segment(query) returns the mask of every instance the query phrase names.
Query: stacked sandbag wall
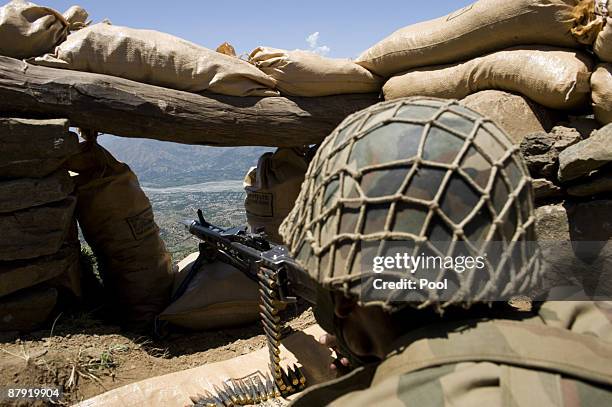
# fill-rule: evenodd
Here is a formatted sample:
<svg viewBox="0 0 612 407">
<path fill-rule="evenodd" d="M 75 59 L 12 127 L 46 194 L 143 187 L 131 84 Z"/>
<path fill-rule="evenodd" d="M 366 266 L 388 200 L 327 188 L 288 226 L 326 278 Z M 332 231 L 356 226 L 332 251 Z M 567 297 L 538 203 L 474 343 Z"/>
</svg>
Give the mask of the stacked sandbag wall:
<svg viewBox="0 0 612 407">
<path fill-rule="evenodd" d="M 460 99 L 483 90 L 498 90 L 522 95 L 545 107 L 581 115 L 594 114 L 597 121 L 603 125 L 612 122 L 612 67 L 612 22 L 608 0 L 480 0 L 442 17 L 401 28 L 363 52 L 355 62 L 383 79 L 382 93 L 386 100 L 410 96 L 425 96 Z"/>
<path fill-rule="evenodd" d="M 604 25 L 608 10 L 595 8 L 596 0 L 479 0 L 446 16 L 401 28 L 365 51 L 357 58 L 356 62 L 380 76 L 387 77 L 415 68 L 453 63 L 477 57 L 506 48 L 534 44 L 568 48 L 592 47 Z M 601 38 L 599 42 L 603 44 L 605 38 Z"/>
<path fill-rule="evenodd" d="M 140 187 L 135 174 L 124 164 L 117 161 L 93 139 L 79 144 L 79 137 L 69 130 L 69 120 L 38 120 L 15 118 L 0 118 L 0 274 L 0 331 L 31 331 L 47 323 L 62 310 L 73 312 L 79 309 L 88 295 L 100 293 L 87 291 L 87 282 L 96 277 L 85 273 L 80 266 L 80 246 L 77 223 L 81 228 L 85 239 L 95 254 L 103 287 L 104 304 L 110 319 L 137 327 L 149 323 L 168 305 L 173 281 L 170 257 L 160 236 L 149 201 Z"/>
<path fill-rule="evenodd" d="M 0 331 L 12 331 L 31 330 L 50 318 L 59 298 L 81 296 L 79 264 L 80 247 L 74 215 L 76 199 L 73 193 L 74 185 L 69 173 L 62 166 L 66 159 L 78 151 L 78 136 L 70 132 L 68 120 L 34 120 L 14 118 L 0 118 L 0 231 Z"/>
<path fill-rule="evenodd" d="M 544 46 L 522 46 L 499 51 L 459 63 L 421 67 L 394 76 L 387 81 L 382 89 L 386 100 L 410 96 L 427 96 L 456 99 L 460 99 L 479 91 L 493 89 L 519 93 L 546 107 L 561 110 L 584 110 L 588 108 L 590 91 L 589 79 L 594 65 L 592 58 L 586 53 L 567 49 Z"/>
</svg>

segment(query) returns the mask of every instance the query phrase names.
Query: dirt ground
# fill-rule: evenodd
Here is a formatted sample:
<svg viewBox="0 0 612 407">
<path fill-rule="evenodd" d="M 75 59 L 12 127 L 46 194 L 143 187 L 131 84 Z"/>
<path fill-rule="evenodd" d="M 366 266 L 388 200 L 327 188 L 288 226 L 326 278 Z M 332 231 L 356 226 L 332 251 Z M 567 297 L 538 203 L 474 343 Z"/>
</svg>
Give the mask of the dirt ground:
<svg viewBox="0 0 612 407">
<path fill-rule="evenodd" d="M 70 405 L 115 388 L 145 379 L 243 355 L 266 346 L 265 337 L 259 324 L 201 333 L 174 333 L 162 340 L 156 340 L 146 337 L 123 332 L 116 326 L 105 325 L 85 314 L 58 319 L 52 330 L 40 331 L 16 339 L 14 334 L 0 334 L 0 386 L 59 386 L 63 389 L 64 395 L 59 405 Z M 294 330 L 302 330 L 313 324 L 315 320 L 310 309 L 297 314 L 287 324 Z M 37 402 L 8 403 L 0 401 L 1 406 L 49 405 L 49 403 Z"/>
</svg>

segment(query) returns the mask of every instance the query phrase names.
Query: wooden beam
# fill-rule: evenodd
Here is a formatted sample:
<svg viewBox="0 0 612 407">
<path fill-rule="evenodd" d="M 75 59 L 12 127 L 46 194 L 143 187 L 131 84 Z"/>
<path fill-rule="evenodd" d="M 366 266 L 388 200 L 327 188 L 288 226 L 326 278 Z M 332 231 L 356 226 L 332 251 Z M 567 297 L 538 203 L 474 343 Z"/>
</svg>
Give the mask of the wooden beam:
<svg viewBox="0 0 612 407">
<path fill-rule="evenodd" d="M 379 101 L 376 94 L 354 94 L 312 98 L 300 97 L 236 97 L 213 94 L 196 94 L 153 86 L 111 76 L 36 66 L 14 59 L 0 56 L 0 115 L 11 116 L 18 115 L 35 118 L 69 118 L 72 126 L 85 128 L 125 137 L 148 138 L 190 144 L 225 146 L 255 145 L 288 147 L 320 142 L 349 114 L 367 107 Z"/>
</svg>

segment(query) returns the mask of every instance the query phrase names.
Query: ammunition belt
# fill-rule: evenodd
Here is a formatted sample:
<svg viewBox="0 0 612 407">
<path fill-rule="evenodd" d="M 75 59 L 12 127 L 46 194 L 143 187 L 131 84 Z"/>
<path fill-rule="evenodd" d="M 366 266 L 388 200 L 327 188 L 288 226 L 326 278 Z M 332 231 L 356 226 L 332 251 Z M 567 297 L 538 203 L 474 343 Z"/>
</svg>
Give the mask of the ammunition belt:
<svg viewBox="0 0 612 407">
<path fill-rule="evenodd" d="M 258 273 L 260 301 L 260 316 L 266 337 L 270 360 L 269 368 L 270 372 L 262 377 L 258 374 L 251 375 L 240 379 L 230 379 L 223 382 L 223 388 L 213 385 L 214 393 L 206 391 L 204 395 L 191 398 L 196 407 L 230 407 L 256 404 L 279 397 L 285 398 L 302 390 L 306 387 L 306 378 L 297 365 L 289 366 L 284 370 L 280 365 L 280 349 L 283 327 L 279 313 L 286 305 L 279 299 L 277 275 L 274 271 L 261 267 Z"/>
</svg>

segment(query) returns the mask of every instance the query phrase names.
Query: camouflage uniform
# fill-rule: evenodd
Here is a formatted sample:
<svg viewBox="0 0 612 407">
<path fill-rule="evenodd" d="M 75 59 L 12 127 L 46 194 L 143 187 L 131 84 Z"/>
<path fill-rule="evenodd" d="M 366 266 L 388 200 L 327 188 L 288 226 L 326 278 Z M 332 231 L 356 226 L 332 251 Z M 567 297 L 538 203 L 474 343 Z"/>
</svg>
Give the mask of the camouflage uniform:
<svg viewBox="0 0 612 407">
<path fill-rule="evenodd" d="M 418 331 L 398 340 L 398 351 L 390 355 L 381 364 L 358 368 L 346 376 L 311 388 L 300 395 L 291 405 L 296 407 L 325 405 L 338 406 L 470 406 L 612 406 L 612 302 L 546 302 L 536 315 L 523 321 L 499 320 L 445 324 L 427 327 L 427 338 L 413 340 Z M 436 332 L 449 334 L 437 337 Z"/>
<path fill-rule="evenodd" d="M 357 299 L 359 306 L 380 306 L 391 314 L 405 307 L 444 309 L 458 305 L 465 307 L 510 299 L 514 295 L 537 290 L 542 274 L 539 252 L 534 245 L 534 211 L 531 179 L 516 147 L 494 123 L 455 102 L 429 98 L 412 98 L 379 104 L 349 117 L 325 140 L 310 165 L 295 207 L 281 226 L 280 232 L 295 259 L 319 285 L 322 300 L 335 291 Z M 517 318 L 509 313 L 493 319 L 488 313 L 484 319 L 444 320 L 407 330 L 380 364 L 360 366 L 344 377 L 310 388 L 293 401 L 293 406 L 444 406 L 549 406 L 612 405 L 612 302 L 545 302 L 536 310 Z M 424 289 L 418 301 L 400 302 L 390 297 L 374 299 L 363 295 L 372 272 L 363 266 L 364 250 L 374 245 L 381 254 L 389 241 L 409 241 L 424 245 L 460 241 L 476 253 L 490 253 L 489 242 L 498 242 L 502 252 L 487 267 L 487 273 L 470 279 L 468 272 L 455 277 L 452 270 L 443 270 L 443 276 L 457 279 L 458 294 L 444 300 L 435 289 Z M 341 349 L 349 351 L 333 316 L 333 300 L 317 301 L 315 314 L 322 328 L 336 335 Z M 443 245 L 431 249 L 453 255 L 452 248 Z M 505 257 L 504 253 L 513 253 L 511 262 L 496 261 Z M 499 293 L 511 293 L 510 297 L 494 297 Z M 493 286 L 499 291 L 486 293 Z M 484 280 L 487 284 L 471 286 Z"/>
</svg>

